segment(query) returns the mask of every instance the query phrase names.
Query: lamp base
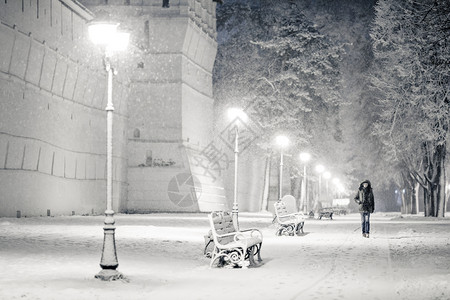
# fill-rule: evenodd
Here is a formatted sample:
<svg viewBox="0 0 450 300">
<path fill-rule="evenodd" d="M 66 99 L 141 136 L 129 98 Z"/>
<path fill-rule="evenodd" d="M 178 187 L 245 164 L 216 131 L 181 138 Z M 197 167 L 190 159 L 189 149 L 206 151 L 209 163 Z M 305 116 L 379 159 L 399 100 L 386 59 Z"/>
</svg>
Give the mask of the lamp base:
<svg viewBox="0 0 450 300">
<path fill-rule="evenodd" d="M 99 273 L 95 275 L 95 278 L 100 279 L 103 281 L 113 281 L 118 280 L 125 279 L 125 278 L 122 273 L 118 272 L 117 270 L 109 269 L 102 269 Z"/>
</svg>

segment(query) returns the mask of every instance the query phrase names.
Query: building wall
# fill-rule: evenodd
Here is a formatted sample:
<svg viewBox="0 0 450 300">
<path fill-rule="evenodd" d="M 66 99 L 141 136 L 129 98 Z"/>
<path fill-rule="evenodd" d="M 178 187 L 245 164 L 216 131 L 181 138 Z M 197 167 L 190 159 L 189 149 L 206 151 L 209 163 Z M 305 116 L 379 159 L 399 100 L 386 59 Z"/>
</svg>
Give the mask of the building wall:
<svg viewBox="0 0 450 300">
<path fill-rule="evenodd" d="M 221 209 L 225 204 L 223 184 L 209 173 L 204 174 L 204 169 L 198 166 L 198 160 L 202 151 L 213 138 L 213 119 L 212 70 L 217 48 L 215 24 L 215 12 L 216 4 L 211 0 L 169 0 L 169 8 L 162 7 L 163 0 L 121 1 L 106 1 L 84 0 L 83 4 L 96 14 L 106 12 L 121 19 L 121 27 L 131 31 L 133 44 L 136 45 L 129 71 L 130 79 L 130 93 L 128 101 L 128 111 L 129 115 L 127 152 L 128 156 L 128 194 L 126 212 L 172 211 L 195 211 L 212 210 L 217 203 Z M 179 203 L 177 199 L 181 195 L 186 195 L 189 200 Z M 177 182 L 181 186 L 173 186 L 173 182 Z"/>
<path fill-rule="evenodd" d="M 49 208 L 52 214 L 69 214 L 102 213 L 106 207 L 105 176 L 106 152 L 106 124 L 104 108 L 106 104 L 106 79 L 99 50 L 93 47 L 87 39 L 87 23 L 93 16 L 85 8 L 72 1 L 41 0 L 37 1 L 0 1 L 0 8 L 0 216 L 15 216 L 19 209 L 22 216 L 45 215 Z M 126 197 L 126 162 L 125 147 L 127 112 L 126 98 L 130 87 L 116 80 L 114 90 L 115 96 L 114 155 L 114 210 L 120 210 Z"/>
<path fill-rule="evenodd" d="M 128 52 L 114 56 L 113 63 L 119 74 L 114 77 L 113 91 L 114 113 L 113 148 L 113 209 L 122 212 L 177 211 L 203 211 L 226 208 L 225 192 L 219 173 L 201 164 L 208 160 L 203 151 L 213 139 L 213 122 L 212 69 L 216 54 L 215 3 L 211 0 L 170 0 L 170 8 L 162 8 L 162 0 L 88 0 L 82 1 L 60 0 L 40 0 L 36 1 L 0 1 L 0 216 L 15 216 L 18 210 L 22 216 L 43 215 L 50 209 L 52 214 L 72 214 L 102 213 L 106 205 L 106 112 L 106 79 L 100 49 L 95 48 L 87 38 L 87 22 L 97 16 L 108 13 L 121 23 L 120 28 L 131 33 L 131 45 Z"/>
</svg>

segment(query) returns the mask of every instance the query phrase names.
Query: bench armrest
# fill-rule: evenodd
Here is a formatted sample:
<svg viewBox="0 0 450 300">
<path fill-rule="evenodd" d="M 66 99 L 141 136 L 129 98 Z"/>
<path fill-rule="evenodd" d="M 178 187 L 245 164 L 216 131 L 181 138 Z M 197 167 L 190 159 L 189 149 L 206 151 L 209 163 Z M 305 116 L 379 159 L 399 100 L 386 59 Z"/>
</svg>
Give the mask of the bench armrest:
<svg viewBox="0 0 450 300">
<path fill-rule="evenodd" d="M 250 232 L 250 236 L 253 237 L 258 237 L 258 236 L 262 238 L 262 232 L 258 229 L 253 228 L 251 229 L 240 230 L 240 232 L 245 233 Z"/>
<path fill-rule="evenodd" d="M 239 241 L 239 239 L 245 239 L 245 236 L 240 232 L 232 232 L 230 233 L 223 234 L 221 235 L 217 234 L 216 237 L 218 238 L 222 238 L 232 236 L 234 240 L 235 241 Z"/>
<path fill-rule="evenodd" d="M 296 212 L 298 213 L 292 213 L 283 215 L 280 217 L 289 216 L 304 216 L 304 214 L 300 212 Z"/>
<path fill-rule="evenodd" d="M 277 217 L 280 219 L 287 217 L 292 217 L 290 216 L 305 218 L 305 215 L 302 213 L 290 213 L 292 214 L 287 214 L 279 216 Z"/>
</svg>

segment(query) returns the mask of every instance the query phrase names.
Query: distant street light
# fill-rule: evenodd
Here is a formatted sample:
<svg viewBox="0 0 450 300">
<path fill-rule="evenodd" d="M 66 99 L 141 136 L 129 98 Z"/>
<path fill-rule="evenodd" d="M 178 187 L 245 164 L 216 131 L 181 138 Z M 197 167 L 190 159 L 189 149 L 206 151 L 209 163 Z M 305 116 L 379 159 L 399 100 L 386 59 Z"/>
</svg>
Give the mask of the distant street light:
<svg viewBox="0 0 450 300">
<path fill-rule="evenodd" d="M 236 230 L 239 230 L 238 213 L 238 158 L 239 150 L 238 146 L 239 134 L 239 125 L 240 121 L 247 122 L 248 118 L 247 114 L 239 108 L 230 108 L 227 112 L 229 121 L 234 122 L 235 143 L 234 152 L 234 156 L 235 160 L 234 165 L 234 193 L 232 213 L 232 219 Z"/>
<path fill-rule="evenodd" d="M 94 277 L 108 281 L 123 278 L 123 275 L 117 271 L 118 264 L 115 241 L 115 228 L 114 213 L 112 205 L 112 142 L 113 120 L 113 113 L 114 109 L 112 99 L 112 82 L 114 71 L 110 59 L 112 55 L 115 51 L 125 50 L 128 44 L 129 34 L 117 32 L 118 23 L 104 22 L 91 22 L 88 28 L 90 38 L 94 44 L 102 46 L 104 53 L 104 62 L 106 71 L 108 75 L 107 84 L 107 105 L 105 109 L 107 114 L 107 125 L 106 129 L 107 137 L 107 167 L 106 190 L 106 205 L 104 225 L 104 238 L 102 254 L 100 265 L 103 269 Z"/>
<path fill-rule="evenodd" d="M 283 170 L 283 151 L 290 143 L 290 142 L 289 138 L 283 135 L 280 135 L 276 137 L 276 143 L 280 148 L 280 160 L 279 179 L 279 194 L 278 201 L 280 201 L 282 197 L 282 190 Z"/>
<path fill-rule="evenodd" d="M 303 163 L 303 180 L 301 186 L 301 207 L 305 213 L 308 211 L 309 205 L 309 201 L 307 195 L 307 175 L 306 171 L 307 167 L 307 164 L 311 158 L 310 154 L 306 152 L 302 152 L 299 156 L 300 159 Z"/>
</svg>

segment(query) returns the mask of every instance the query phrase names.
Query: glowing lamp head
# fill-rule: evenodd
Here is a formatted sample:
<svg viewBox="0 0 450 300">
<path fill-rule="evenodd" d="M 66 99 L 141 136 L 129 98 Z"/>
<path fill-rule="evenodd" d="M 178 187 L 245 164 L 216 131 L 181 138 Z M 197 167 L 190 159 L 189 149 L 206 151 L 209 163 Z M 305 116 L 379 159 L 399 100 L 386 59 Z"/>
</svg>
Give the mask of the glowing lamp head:
<svg viewBox="0 0 450 300">
<path fill-rule="evenodd" d="M 246 113 L 241 109 L 236 107 L 232 107 L 227 110 L 227 114 L 229 121 L 235 121 L 238 117 L 241 121 L 246 123 L 248 121 L 248 117 Z"/>
<path fill-rule="evenodd" d="M 108 46 L 110 51 L 122 51 L 126 50 L 129 42 L 129 38 L 130 34 L 128 33 L 121 32 L 117 32 L 115 38 Z"/>
<path fill-rule="evenodd" d="M 299 157 L 302 162 L 307 162 L 311 159 L 311 155 L 310 154 L 306 152 L 301 152 L 303 153 L 300 153 Z"/>
<path fill-rule="evenodd" d="M 129 41 L 129 33 L 119 32 L 117 31 L 118 23 L 100 22 L 91 22 L 88 27 L 89 35 L 90 39 L 94 44 L 104 46 L 108 52 L 121 51 L 125 50 L 127 48 Z"/>
<path fill-rule="evenodd" d="M 106 46 L 110 44 L 115 38 L 116 33 L 117 31 L 118 23 L 107 23 L 97 22 L 93 22 L 91 23 L 90 23 L 88 28 L 89 36 L 92 42 L 97 45 L 101 45 Z"/>
<path fill-rule="evenodd" d="M 276 137 L 276 144 L 282 148 L 284 148 L 288 146 L 290 142 L 289 138 L 283 135 L 280 135 Z"/>
<path fill-rule="evenodd" d="M 317 165 L 315 169 L 318 174 L 319 172 L 319 174 L 323 172 L 324 172 L 325 168 L 323 165 Z"/>
</svg>

